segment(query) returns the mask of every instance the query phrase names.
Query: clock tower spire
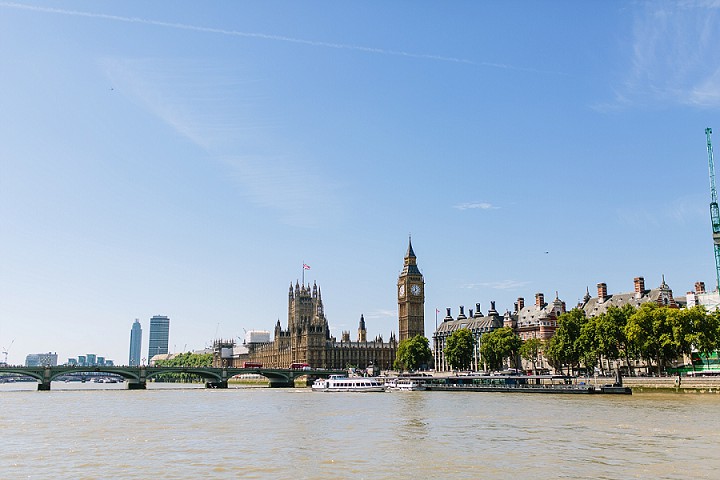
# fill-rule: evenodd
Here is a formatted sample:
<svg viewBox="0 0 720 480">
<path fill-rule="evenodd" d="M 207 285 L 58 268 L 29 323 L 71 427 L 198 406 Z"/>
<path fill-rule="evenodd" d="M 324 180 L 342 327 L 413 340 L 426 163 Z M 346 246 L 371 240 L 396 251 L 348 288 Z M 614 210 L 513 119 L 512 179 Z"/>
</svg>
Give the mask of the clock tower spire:
<svg viewBox="0 0 720 480">
<path fill-rule="evenodd" d="M 419 335 L 424 336 L 424 281 L 423 276 L 417 266 L 417 259 L 412 247 L 411 238 L 409 238 L 408 248 L 404 260 L 404 266 L 402 271 L 399 276 L 397 285 L 399 322 L 399 341 Z"/>
</svg>

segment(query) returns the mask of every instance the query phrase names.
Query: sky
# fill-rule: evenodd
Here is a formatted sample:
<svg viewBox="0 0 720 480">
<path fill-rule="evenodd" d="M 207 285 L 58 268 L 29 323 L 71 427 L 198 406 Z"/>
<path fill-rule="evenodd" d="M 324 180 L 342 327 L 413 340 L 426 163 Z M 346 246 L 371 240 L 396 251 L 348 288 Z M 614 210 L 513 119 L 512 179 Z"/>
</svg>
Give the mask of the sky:
<svg viewBox="0 0 720 480">
<path fill-rule="evenodd" d="M 533 304 L 536 293 L 565 301 L 569 308 L 604 281 L 610 294 L 633 291 L 633 277 L 643 276 L 648 289 L 665 282 L 681 297 L 701 280 L 712 290 L 716 285 L 709 210 L 710 196 L 705 127 L 720 127 L 720 2 L 429 1 L 307 2 L 273 1 L 0 1 L 0 346 L 11 364 L 23 364 L 28 353 L 57 352 L 60 362 L 91 352 L 124 364 L 128 361 L 130 329 L 136 317 L 141 323 L 146 354 L 150 316 L 169 315 L 171 352 L 202 349 L 218 338 L 243 338 L 247 330 L 271 330 L 278 319 L 286 327 L 288 287 L 304 277 L 319 286 L 333 336 L 348 329 L 355 340 L 360 315 L 365 315 L 369 338 L 398 331 L 396 285 L 410 238 L 426 283 L 425 330 L 429 338 L 448 307 L 456 316 L 460 307 L 509 310 L 519 296 Z"/>
</svg>

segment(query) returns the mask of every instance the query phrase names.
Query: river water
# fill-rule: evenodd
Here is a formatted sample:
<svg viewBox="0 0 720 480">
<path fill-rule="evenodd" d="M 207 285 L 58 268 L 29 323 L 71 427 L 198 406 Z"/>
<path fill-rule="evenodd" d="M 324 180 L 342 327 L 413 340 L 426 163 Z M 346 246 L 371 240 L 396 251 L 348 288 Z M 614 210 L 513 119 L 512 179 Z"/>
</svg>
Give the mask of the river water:
<svg viewBox="0 0 720 480">
<path fill-rule="evenodd" d="M 54 382 L 52 392 L 10 391 L 19 387 L 4 385 L 0 388 L 0 422 L 1 430 L 0 471 L 4 478 L 75 479 L 141 478 L 146 479 L 246 478 L 251 479 L 381 479 L 400 478 L 535 479 L 720 478 L 720 396 L 709 394 L 637 394 L 628 396 L 546 395 L 463 392 L 321 393 L 302 389 L 233 388 L 227 390 L 173 389 L 151 383 L 146 391 L 128 391 L 75 383 L 61 391 Z"/>
</svg>

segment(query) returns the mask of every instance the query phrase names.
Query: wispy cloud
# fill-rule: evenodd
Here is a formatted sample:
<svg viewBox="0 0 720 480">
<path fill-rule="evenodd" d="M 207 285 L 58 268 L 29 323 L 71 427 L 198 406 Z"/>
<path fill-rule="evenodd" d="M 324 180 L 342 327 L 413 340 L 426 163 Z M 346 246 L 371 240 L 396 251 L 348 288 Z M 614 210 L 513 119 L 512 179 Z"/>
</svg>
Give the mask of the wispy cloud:
<svg viewBox="0 0 720 480">
<path fill-rule="evenodd" d="M 389 310 L 382 309 L 373 311 L 363 315 L 367 319 L 376 319 L 397 318 L 397 310 Z"/>
<path fill-rule="evenodd" d="M 62 9 L 57 8 L 22 4 L 14 2 L 0 2 L 0 7 L 20 9 L 43 13 L 72 16 L 146 25 L 166 28 L 221 35 L 291 43 L 309 46 L 362 52 L 372 54 L 395 56 L 435 61 L 465 64 L 497 69 L 543 74 L 560 75 L 567 75 L 562 72 L 549 71 L 504 63 L 480 61 L 476 61 L 465 58 L 451 56 L 412 52 L 344 43 L 305 39 L 273 34 L 232 30 L 136 17 L 130 17 L 92 12 Z"/>
<path fill-rule="evenodd" d="M 247 197 L 253 204 L 265 208 L 269 208 L 280 212 L 284 223 L 295 226 L 315 226 L 322 223 L 325 215 L 332 214 L 334 210 L 339 208 L 334 189 L 328 179 L 309 173 L 287 158 L 260 156 L 234 156 L 221 158 L 223 162 L 230 167 L 232 178 L 240 184 Z"/>
<path fill-rule="evenodd" d="M 467 289 L 489 288 L 499 290 L 511 290 L 518 289 L 524 287 L 530 283 L 526 281 L 508 280 L 500 280 L 502 281 L 476 283 L 466 284 L 461 287 Z"/>
<path fill-rule="evenodd" d="M 643 229 L 649 227 L 656 228 L 671 222 L 678 225 L 684 225 L 688 223 L 693 223 L 708 216 L 709 193 L 708 199 L 704 200 L 701 196 L 684 197 L 675 199 L 663 205 L 658 205 L 655 209 L 636 208 L 638 207 L 617 209 L 617 214 L 619 221 L 624 224 L 639 229 Z"/>
<path fill-rule="evenodd" d="M 668 3 L 649 2 L 638 4 L 632 35 L 630 69 L 623 84 L 616 88 L 616 96 L 614 105 L 604 105 L 599 109 L 621 107 L 631 105 L 656 105 L 677 104 L 705 108 L 720 108 L 720 31 L 717 27 L 720 18 L 720 1 Z"/>
<path fill-rule="evenodd" d="M 453 208 L 460 210 L 478 209 L 483 210 L 491 210 L 500 208 L 486 202 L 469 202 L 465 203 L 458 204 L 453 206 Z"/>
<path fill-rule="evenodd" d="M 129 17 L 107 14 L 21 4 L 12 2 L 0 2 L 0 7 L 29 10 L 37 12 L 65 15 L 139 24 L 197 32 L 284 42 L 300 44 L 309 46 L 358 51 L 367 53 L 397 56 L 439 61 L 460 63 L 506 69 L 517 69 L 510 65 L 486 62 L 479 63 L 468 59 L 456 57 L 403 51 L 348 44 L 304 39 L 271 34 L 223 29 L 135 17 Z"/>
<path fill-rule="evenodd" d="M 303 154 L 293 151 L 292 157 L 274 142 L 274 130 L 281 127 L 281 121 L 270 116 L 262 106 L 264 100 L 247 87 L 252 80 L 237 81 L 246 74 L 218 66 L 210 62 L 189 60 L 171 61 L 156 59 L 105 59 L 102 64 L 115 89 L 161 120 L 198 147 L 210 158 L 222 163 L 228 168 L 229 175 L 239 186 L 250 202 L 256 206 L 275 210 L 285 224 L 307 226 L 324 221 L 324 215 L 332 215 L 340 208 L 333 180 L 322 176 L 307 168 L 307 162 L 297 160 Z"/>
</svg>

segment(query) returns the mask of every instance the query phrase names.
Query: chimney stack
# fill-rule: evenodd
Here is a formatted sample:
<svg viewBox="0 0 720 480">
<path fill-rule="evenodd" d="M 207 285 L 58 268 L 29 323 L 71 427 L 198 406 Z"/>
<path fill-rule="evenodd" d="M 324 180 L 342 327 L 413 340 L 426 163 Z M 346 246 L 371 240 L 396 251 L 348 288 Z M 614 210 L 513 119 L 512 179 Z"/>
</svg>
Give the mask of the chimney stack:
<svg viewBox="0 0 720 480">
<path fill-rule="evenodd" d="M 598 296 L 598 300 L 600 303 L 604 302 L 607 297 L 607 287 L 606 283 L 598 283 L 597 286 Z"/>
<path fill-rule="evenodd" d="M 540 308 L 544 307 L 545 303 L 544 302 L 544 294 L 542 293 L 536 293 L 536 306 Z"/>
<path fill-rule="evenodd" d="M 635 297 L 637 298 L 641 298 L 645 290 L 644 278 L 642 277 L 635 277 L 634 279 Z"/>
<path fill-rule="evenodd" d="M 524 307 L 525 306 L 523 297 L 518 297 L 517 302 L 517 306 L 518 312 L 522 310 Z"/>
<path fill-rule="evenodd" d="M 706 293 L 705 286 L 704 282 L 695 282 L 695 293 L 697 294 Z"/>
</svg>

